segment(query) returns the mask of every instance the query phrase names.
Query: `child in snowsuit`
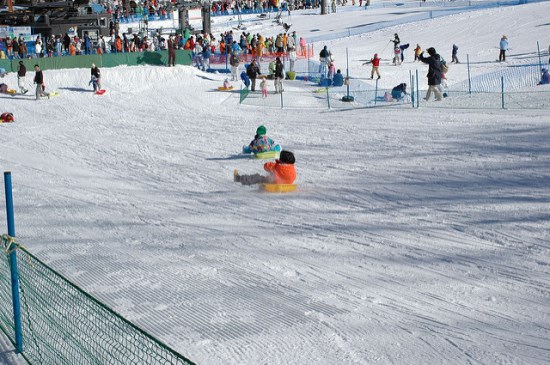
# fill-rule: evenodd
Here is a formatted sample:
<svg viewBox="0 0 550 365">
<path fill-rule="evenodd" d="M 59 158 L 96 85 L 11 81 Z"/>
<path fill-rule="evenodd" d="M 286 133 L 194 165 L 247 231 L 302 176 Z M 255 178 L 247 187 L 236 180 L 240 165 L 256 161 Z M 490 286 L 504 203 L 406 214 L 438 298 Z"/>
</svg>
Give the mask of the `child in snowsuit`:
<svg viewBox="0 0 550 365">
<path fill-rule="evenodd" d="M 262 94 L 262 98 L 267 98 L 268 95 L 267 84 L 265 76 L 262 76 L 262 80 L 260 84 L 260 86 Z"/>
<path fill-rule="evenodd" d="M 257 128 L 255 137 L 248 146 L 243 146 L 243 153 L 254 153 L 254 154 L 263 152 L 272 151 L 280 151 L 280 146 L 275 144 L 273 140 L 266 136 L 266 127 L 262 125 Z"/>
<path fill-rule="evenodd" d="M 239 182 L 243 185 L 250 185 L 263 183 L 286 184 L 292 184 L 296 178 L 296 173 L 294 165 L 295 161 L 295 158 L 292 152 L 283 150 L 280 154 L 280 158 L 274 162 L 268 162 L 264 164 L 264 170 L 270 173 L 268 176 L 263 176 L 259 174 L 247 175 L 239 175 L 236 169 L 234 173 L 234 181 Z"/>
<path fill-rule="evenodd" d="M 542 85 L 549 84 L 550 82 L 550 75 L 548 69 L 544 68 L 540 71 L 542 71 L 542 75 L 541 80 L 537 85 Z"/>
</svg>

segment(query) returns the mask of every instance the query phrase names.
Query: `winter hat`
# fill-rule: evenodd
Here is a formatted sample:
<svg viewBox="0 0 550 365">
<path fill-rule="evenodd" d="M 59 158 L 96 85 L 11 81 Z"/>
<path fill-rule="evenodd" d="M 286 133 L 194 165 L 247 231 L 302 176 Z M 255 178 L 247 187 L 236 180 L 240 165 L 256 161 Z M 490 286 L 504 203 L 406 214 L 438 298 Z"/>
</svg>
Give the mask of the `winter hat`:
<svg viewBox="0 0 550 365">
<path fill-rule="evenodd" d="M 506 35 L 504 35 L 503 34 L 502 39 L 507 39 Z"/>
<path fill-rule="evenodd" d="M 286 163 L 289 164 L 294 164 L 295 162 L 295 158 L 293 153 L 289 151 L 284 150 L 280 152 L 280 159 L 279 157 L 280 162 Z"/>
<path fill-rule="evenodd" d="M 378 53 L 374 54 L 374 58 L 378 58 L 378 54 L 376 54 Z"/>
<path fill-rule="evenodd" d="M 257 128 L 256 133 L 257 135 L 261 136 L 266 134 L 266 127 L 262 125 Z"/>
<path fill-rule="evenodd" d="M 435 48 L 431 47 L 427 49 L 428 54 L 430 54 L 432 56 L 436 54 L 436 52 Z"/>
</svg>

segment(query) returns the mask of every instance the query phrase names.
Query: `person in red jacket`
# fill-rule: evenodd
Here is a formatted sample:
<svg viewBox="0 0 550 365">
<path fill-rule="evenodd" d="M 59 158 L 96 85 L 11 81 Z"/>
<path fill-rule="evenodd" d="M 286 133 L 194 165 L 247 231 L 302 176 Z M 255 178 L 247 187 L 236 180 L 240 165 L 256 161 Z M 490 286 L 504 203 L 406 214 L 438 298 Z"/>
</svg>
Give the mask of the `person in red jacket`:
<svg viewBox="0 0 550 365">
<path fill-rule="evenodd" d="M 364 65 L 369 63 L 372 64 L 371 77 L 372 80 L 375 72 L 380 80 L 381 77 L 379 71 L 380 59 L 378 56 L 378 54 L 374 54 L 374 56 L 371 60 L 364 63 Z"/>
<path fill-rule="evenodd" d="M 234 182 L 239 182 L 243 185 L 250 185 L 263 183 L 286 184 L 292 184 L 296 178 L 296 173 L 294 165 L 295 161 L 294 155 L 292 152 L 283 150 L 280 154 L 280 158 L 274 162 L 268 162 L 264 164 L 264 170 L 270 173 L 267 177 L 259 174 L 247 175 L 239 175 L 237 170 L 235 170 L 234 177 Z"/>
</svg>

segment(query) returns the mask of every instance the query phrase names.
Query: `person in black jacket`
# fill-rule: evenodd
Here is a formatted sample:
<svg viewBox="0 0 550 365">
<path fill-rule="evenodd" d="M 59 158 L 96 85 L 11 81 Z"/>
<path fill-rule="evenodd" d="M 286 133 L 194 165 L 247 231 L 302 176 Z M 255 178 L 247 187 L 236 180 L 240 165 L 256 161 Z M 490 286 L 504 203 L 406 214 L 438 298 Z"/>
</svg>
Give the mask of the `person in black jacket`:
<svg viewBox="0 0 550 365">
<path fill-rule="evenodd" d="M 246 73 L 249 78 L 250 78 L 251 82 L 251 91 L 255 91 L 255 84 L 257 76 L 262 74 L 261 73 L 259 67 L 257 64 L 256 60 L 252 60 L 251 64 L 248 67 Z"/>
<path fill-rule="evenodd" d="M 24 61 L 19 61 L 19 65 L 17 73 L 18 77 L 18 86 L 21 94 L 26 94 L 28 91 L 25 87 L 26 72 L 26 68 L 23 62 Z"/>
<path fill-rule="evenodd" d="M 36 64 L 35 67 L 35 72 L 34 82 L 36 85 L 36 100 L 37 100 L 41 99 L 39 98 L 47 95 L 49 99 L 49 94 L 44 92 L 44 87 L 43 82 L 44 84 L 43 74 L 38 64 Z"/>
<path fill-rule="evenodd" d="M 101 73 L 99 68 L 93 63 L 92 62 L 91 75 L 91 82 L 93 86 L 95 92 L 99 91 L 101 88 Z"/>
<path fill-rule="evenodd" d="M 283 79 L 283 71 L 284 67 L 279 57 L 277 57 L 276 60 L 274 76 L 274 84 L 276 93 L 281 93 L 282 89 L 282 84 L 281 80 Z"/>
<path fill-rule="evenodd" d="M 424 57 L 424 53 L 420 54 L 419 59 L 420 61 L 429 65 L 429 69 L 427 75 L 429 88 L 428 89 L 425 99 L 427 102 L 429 100 L 432 92 L 433 92 L 437 101 L 441 101 L 443 97 L 438 87 L 441 83 L 442 78 L 441 63 L 441 57 L 432 46 L 427 51 L 430 56 L 428 57 Z"/>
</svg>

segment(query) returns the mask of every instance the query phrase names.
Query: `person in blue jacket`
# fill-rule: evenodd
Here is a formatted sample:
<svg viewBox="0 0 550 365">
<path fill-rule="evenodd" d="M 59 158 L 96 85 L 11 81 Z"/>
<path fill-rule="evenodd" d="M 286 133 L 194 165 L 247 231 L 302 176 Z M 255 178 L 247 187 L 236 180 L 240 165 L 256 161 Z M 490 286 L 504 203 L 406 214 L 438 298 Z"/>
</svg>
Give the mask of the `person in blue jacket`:
<svg viewBox="0 0 550 365">
<path fill-rule="evenodd" d="M 340 69 L 338 69 L 333 79 L 333 86 L 337 87 L 342 86 L 343 86 L 344 83 L 344 79 Z"/>
<path fill-rule="evenodd" d="M 508 50 L 509 44 L 506 35 L 503 35 L 500 41 L 500 45 L 499 62 L 506 61 L 506 51 Z"/>
</svg>

